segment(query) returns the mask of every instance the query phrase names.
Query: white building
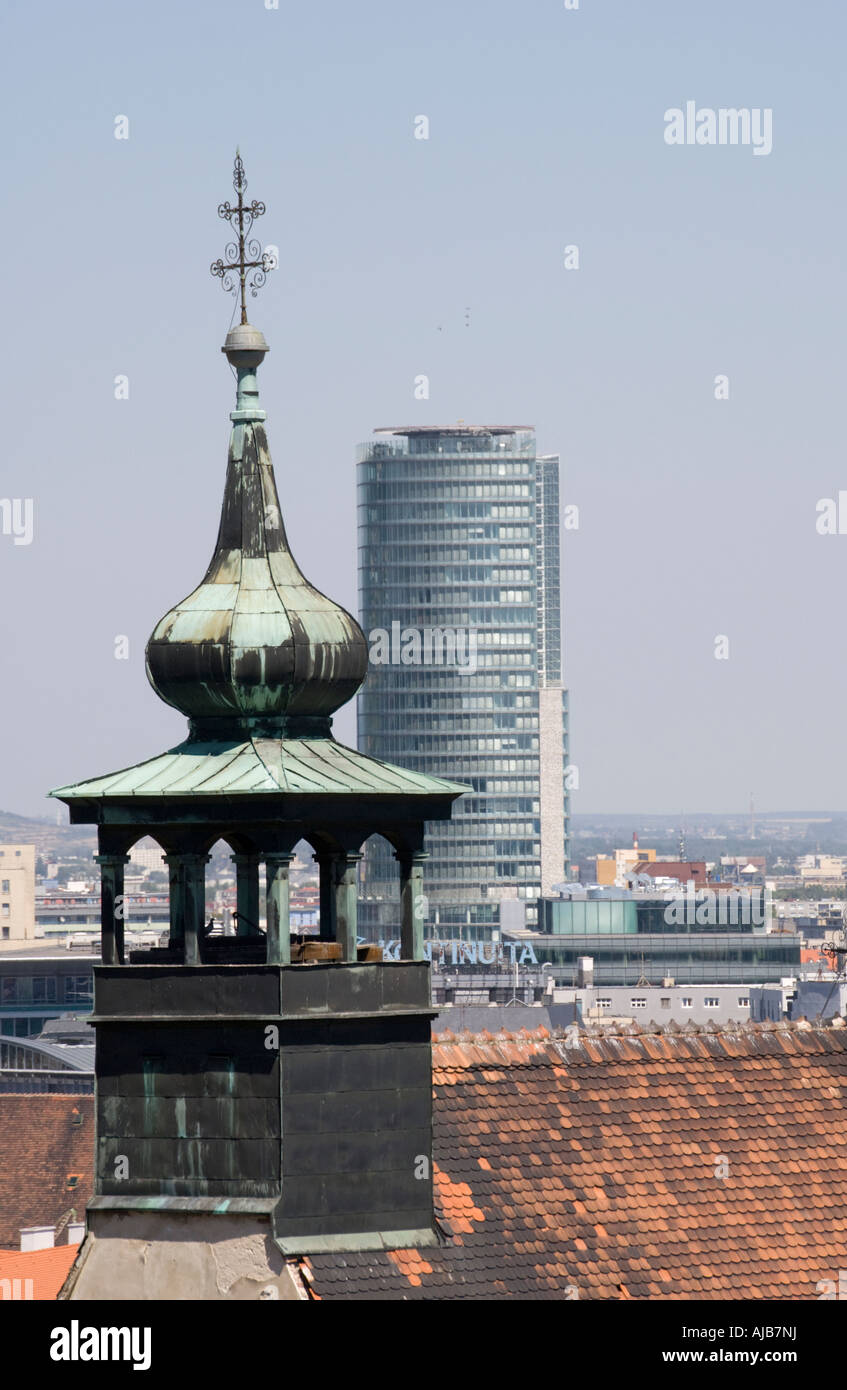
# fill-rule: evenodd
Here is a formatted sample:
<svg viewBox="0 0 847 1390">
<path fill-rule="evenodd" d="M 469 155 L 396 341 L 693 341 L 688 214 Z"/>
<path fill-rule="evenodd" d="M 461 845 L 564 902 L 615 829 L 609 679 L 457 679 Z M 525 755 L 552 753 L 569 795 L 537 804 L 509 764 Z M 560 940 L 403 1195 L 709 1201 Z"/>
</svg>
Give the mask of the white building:
<svg viewBox="0 0 847 1390">
<path fill-rule="evenodd" d="M 0 848 L 0 941 L 33 939 L 35 934 L 35 845 L 3 844 Z"/>
<path fill-rule="evenodd" d="M 147 871 L 165 870 L 164 854 L 160 846 L 148 836 L 137 843 L 130 849 L 129 854 L 131 864 Z"/>
</svg>

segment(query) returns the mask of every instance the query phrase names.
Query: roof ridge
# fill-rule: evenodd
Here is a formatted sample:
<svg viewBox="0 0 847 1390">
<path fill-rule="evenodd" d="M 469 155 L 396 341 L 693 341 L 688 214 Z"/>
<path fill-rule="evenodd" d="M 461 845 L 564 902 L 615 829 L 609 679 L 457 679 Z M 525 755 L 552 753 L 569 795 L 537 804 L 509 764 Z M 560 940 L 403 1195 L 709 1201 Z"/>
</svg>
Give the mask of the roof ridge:
<svg viewBox="0 0 847 1390">
<path fill-rule="evenodd" d="M 847 1033 L 843 1019 L 793 1022 L 734 1023 L 676 1026 L 645 1023 L 635 1027 L 613 1023 L 584 1026 L 573 1024 L 549 1032 L 546 1028 L 473 1032 L 468 1029 L 456 1034 L 449 1030 L 433 1036 L 433 1065 L 439 1071 L 503 1068 L 518 1065 L 532 1066 L 643 1060 L 655 1062 L 682 1054 L 706 1060 L 729 1060 L 777 1052 L 804 1056 L 812 1052 L 847 1051 Z"/>
</svg>

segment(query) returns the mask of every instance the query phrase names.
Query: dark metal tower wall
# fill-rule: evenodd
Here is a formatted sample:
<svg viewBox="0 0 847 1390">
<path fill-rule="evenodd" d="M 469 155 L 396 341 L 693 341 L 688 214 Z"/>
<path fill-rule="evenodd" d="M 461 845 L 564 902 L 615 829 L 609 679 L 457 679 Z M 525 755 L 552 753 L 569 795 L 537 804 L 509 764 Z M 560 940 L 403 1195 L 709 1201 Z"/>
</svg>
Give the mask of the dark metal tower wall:
<svg viewBox="0 0 847 1390">
<path fill-rule="evenodd" d="M 383 1240 L 401 1245 L 432 1243 L 432 1119 L 429 966 L 421 961 L 388 965 L 310 966 L 98 967 L 95 972 L 95 1021 L 97 1032 L 97 1140 L 96 1195 L 90 1207 L 96 1230 L 99 1214 L 157 1211 L 171 1215 L 225 1211 L 268 1221 L 284 1254 L 332 1248 L 380 1248 Z"/>
</svg>

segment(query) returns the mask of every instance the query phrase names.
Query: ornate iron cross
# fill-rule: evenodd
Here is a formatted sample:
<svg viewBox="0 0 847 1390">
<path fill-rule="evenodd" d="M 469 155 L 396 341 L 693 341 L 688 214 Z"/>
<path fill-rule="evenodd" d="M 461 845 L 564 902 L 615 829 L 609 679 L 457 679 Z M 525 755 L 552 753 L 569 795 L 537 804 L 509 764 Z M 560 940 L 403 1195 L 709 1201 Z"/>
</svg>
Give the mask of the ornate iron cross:
<svg viewBox="0 0 847 1390">
<path fill-rule="evenodd" d="M 265 203 L 254 200 L 248 205 L 243 200 L 247 182 L 239 150 L 236 150 L 233 185 L 237 195 L 237 204 L 233 207 L 228 201 L 218 206 L 218 215 L 229 222 L 238 239 L 225 247 L 224 258 L 216 261 L 210 267 L 211 273 L 221 279 L 223 288 L 231 294 L 240 289 L 241 323 L 247 325 L 246 292 L 248 287 L 253 297 L 265 282 L 267 273 L 276 268 L 276 258 L 263 251 L 259 241 L 250 237 L 253 220 L 266 212 Z"/>
</svg>

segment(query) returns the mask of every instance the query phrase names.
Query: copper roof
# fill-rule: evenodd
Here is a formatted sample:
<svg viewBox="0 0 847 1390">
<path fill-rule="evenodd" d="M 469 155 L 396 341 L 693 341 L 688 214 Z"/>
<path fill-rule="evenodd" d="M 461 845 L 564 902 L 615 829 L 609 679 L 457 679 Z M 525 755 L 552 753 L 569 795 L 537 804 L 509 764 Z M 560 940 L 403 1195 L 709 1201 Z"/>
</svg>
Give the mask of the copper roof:
<svg viewBox="0 0 847 1390">
<path fill-rule="evenodd" d="M 332 738 L 278 739 L 255 737 L 229 743 L 189 740 L 143 763 L 51 791 L 50 795 L 61 799 L 116 797 L 168 798 L 182 796 L 300 793 L 308 794 L 351 793 L 382 795 L 430 794 L 456 796 L 470 789 L 466 786 L 385 763 L 342 745 Z"/>
</svg>

